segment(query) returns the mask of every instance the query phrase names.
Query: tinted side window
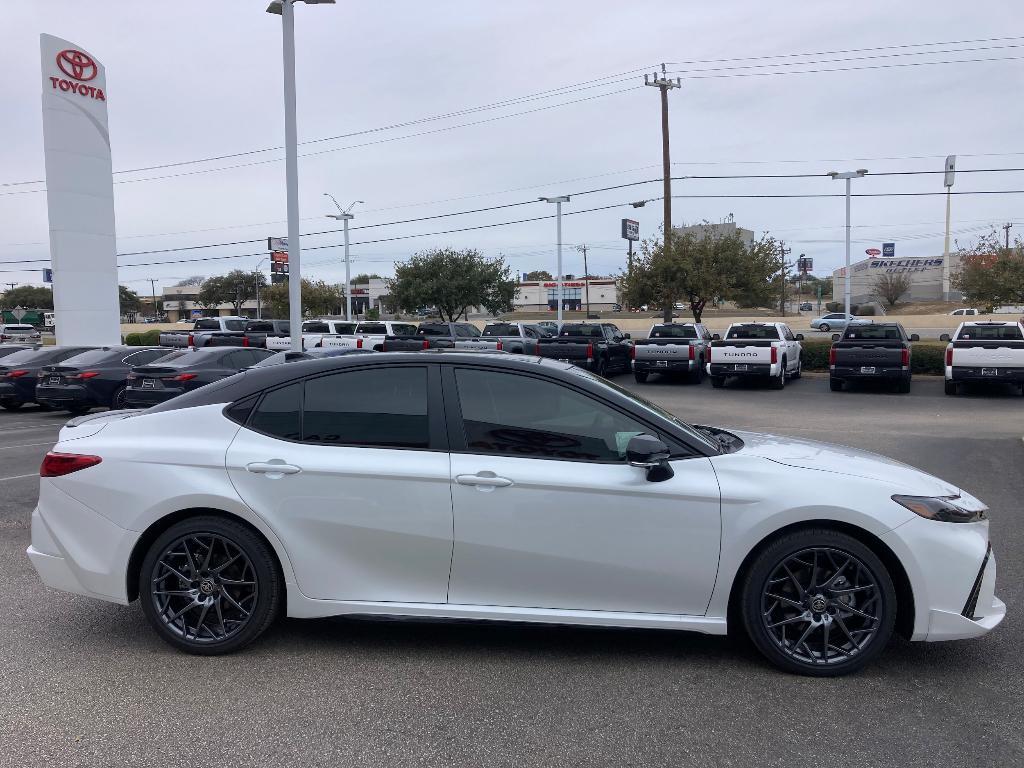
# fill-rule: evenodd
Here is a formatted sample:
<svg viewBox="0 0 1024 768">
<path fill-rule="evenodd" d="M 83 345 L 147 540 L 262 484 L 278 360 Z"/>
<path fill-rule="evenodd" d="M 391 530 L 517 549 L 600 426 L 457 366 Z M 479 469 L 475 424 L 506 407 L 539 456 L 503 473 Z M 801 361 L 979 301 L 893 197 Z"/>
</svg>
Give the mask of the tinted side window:
<svg viewBox="0 0 1024 768">
<path fill-rule="evenodd" d="M 129 355 L 122 361 L 129 365 L 142 365 L 147 364 L 168 354 L 166 350 L 144 350 Z"/>
<path fill-rule="evenodd" d="M 417 326 L 409 324 L 395 323 L 392 326 L 393 330 L 396 335 L 415 335 Z"/>
<path fill-rule="evenodd" d="M 305 383 L 305 397 L 303 413 L 303 441 L 311 443 L 425 449 L 429 447 L 429 432 L 427 412 L 427 370 L 423 367 L 396 367 L 338 373 L 309 380 Z"/>
<path fill-rule="evenodd" d="M 302 394 L 302 383 L 296 383 L 269 392 L 265 395 L 252 415 L 249 424 L 252 429 L 289 440 L 297 440 L 301 438 Z"/>
<path fill-rule="evenodd" d="M 386 334 L 386 326 L 382 323 L 361 323 L 357 329 L 357 333 L 376 334 Z"/>
<path fill-rule="evenodd" d="M 456 369 L 458 392 L 468 449 L 475 453 L 509 455 L 531 458 L 615 462 L 624 460 L 626 445 L 631 437 L 650 430 L 643 425 L 590 397 L 558 383 L 525 376 L 486 370 Z"/>
</svg>

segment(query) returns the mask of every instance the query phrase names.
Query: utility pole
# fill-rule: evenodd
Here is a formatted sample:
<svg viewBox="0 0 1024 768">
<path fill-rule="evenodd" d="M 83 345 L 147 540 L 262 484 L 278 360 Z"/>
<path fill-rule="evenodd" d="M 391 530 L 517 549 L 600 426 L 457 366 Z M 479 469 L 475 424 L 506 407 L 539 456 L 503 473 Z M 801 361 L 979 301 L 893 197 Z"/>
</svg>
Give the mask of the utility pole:
<svg viewBox="0 0 1024 768">
<path fill-rule="evenodd" d="M 345 321 L 351 321 L 351 311 L 352 307 L 351 296 L 351 286 L 349 240 L 349 223 L 355 216 L 350 212 L 356 204 L 365 203 L 365 201 L 359 200 L 353 202 L 348 207 L 343 209 L 334 197 L 328 193 L 323 194 L 332 200 L 339 212 L 338 214 L 330 214 L 326 216 L 343 222 L 343 232 L 345 267 Z"/>
<path fill-rule="evenodd" d="M 663 165 L 663 178 L 664 224 L 663 248 L 666 255 L 670 254 L 670 243 L 672 234 L 671 197 L 671 172 L 669 126 L 668 91 L 674 88 L 681 88 L 680 78 L 671 79 L 667 77 L 665 64 L 662 62 L 660 76 L 656 73 L 644 76 L 646 86 L 656 87 L 660 90 Z M 672 305 L 668 302 L 663 310 L 664 314 L 663 319 L 665 323 L 671 322 Z"/>
<path fill-rule="evenodd" d="M 581 245 L 577 246 L 577 250 L 582 253 L 584 266 L 584 285 L 586 309 L 586 314 L 589 319 L 590 314 L 589 291 L 589 273 L 587 263 L 587 255 L 588 247 L 585 243 Z"/>
<path fill-rule="evenodd" d="M 19 283 L 13 282 L 8 282 L 3 284 L 9 286 L 10 290 L 14 290 L 18 284 Z"/>
<path fill-rule="evenodd" d="M 1013 225 L 1013 224 L 1009 222 L 1004 224 L 1002 228 L 1005 234 L 1005 247 L 1008 251 L 1010 247 L 1009 232 Z"/>
<path fill-rule="evenodd" d="M 154 317 L 158 314 L 155 287 L 155 279 L 151 278 L 146 278 L 151 284 L 151 290 L 152 302 Z"/>
<path fill-rule="evenodd" d="M 786 284 L 788 263 L 786 261 L 786 256 L 791 253 L 791 249 L 786 249 L 784 241 L 780 241 L 780 253 L 782 261 L 782 274 L 781 287 L 780 310 L 782 316 L 785 317 L 786 312 L 785 308 L 786 300 Z"/>
</svg>

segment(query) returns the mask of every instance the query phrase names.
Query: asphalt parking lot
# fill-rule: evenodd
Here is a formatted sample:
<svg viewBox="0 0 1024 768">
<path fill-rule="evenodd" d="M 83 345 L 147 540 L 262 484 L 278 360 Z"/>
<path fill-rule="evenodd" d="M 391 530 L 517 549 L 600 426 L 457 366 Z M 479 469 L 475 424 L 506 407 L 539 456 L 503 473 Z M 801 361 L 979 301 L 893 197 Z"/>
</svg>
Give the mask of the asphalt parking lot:
<svg viewBox="0 0 1024 768">
<path fill-rule="evenodd" d="M 0 765 L 178 766 L 631 765 L 726 766 L 1024 766 L 1024 666 L 1021 662 L 1024 549 L 1021 508 L 1024 495 L 1024 400 L 1015 389 L 944 397 L 941 380 L 916 378 L 910 395 L 858 391 L 830 393 L 826 377 L 807 376 L 779 391 L 737 385 L 723 390 L 657 381 L 641 386 L 622 376 L 616 379 L 688 420 L 838 442 L 890 455 L 961 485 L 991 505 L 993 542 L 999 565 L 997 592 L 1010 608 L 1005 624 L 982 640 L 914 645 L 897 639 L 879 661 L 857 676 L 832 681 L 796 677 L 777 672 L 745 645 L 718 638 L 667 632 L 343 620 L 283 621 L 250 650 L 231 657 L 201 658 L 179 654 L 162 643 L 146 624 L 138 605 L 122 607 L 43 589 L 25 555 L 39 463 L 67 416 L 33 409 L 0 413 Z"/>
</svg>

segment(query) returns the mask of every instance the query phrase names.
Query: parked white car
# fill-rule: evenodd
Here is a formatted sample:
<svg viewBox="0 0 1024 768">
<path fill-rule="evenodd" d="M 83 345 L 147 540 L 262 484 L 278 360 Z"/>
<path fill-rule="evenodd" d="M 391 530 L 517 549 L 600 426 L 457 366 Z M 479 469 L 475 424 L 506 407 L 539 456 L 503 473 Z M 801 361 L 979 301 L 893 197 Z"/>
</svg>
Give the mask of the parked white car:
<svg viewBox="0 0 1024 768">
<path fill-rule="evenodd" d="M 7 342 L 37 342 L 41 340 L 41 332 L 30 324 L 0 324 L 0 343 Z"/>
<path fill-rule="evenodd" d="M 769 660 L 790 671 L 819 676 L 854 672 L 884 650 L 893 632 L 928 641 L 978 637 L 1001 623 L 1007 609 L 995 595 L 996 568 L 985 505 L 961 488 L 896 461 L 857 450 L 795 439 L 693 426 L 576 366 L 524 356 L 453 352 L 351 355 L 256 368 L 141 412 L 108 412 L 71 420 L 44 461 L 28 556 L 47 586 L 123 604 L 136 600 L 160 637 L 179 649 L 203 655 L 236 651 L 254 640 L 282 613 L 295 618 L 355 614 L 676 629 L 724 635 L 735 619 Z"/>
<path fill-rule="evenodd" d="M 321 342 L 325 336 L 353 333 L 358 322 L 333 319 L 316 319 L 304 321 L 302 325 L 302 336 L 303 350 L 310 350 L 322 346 Z M 291 337 L 268 337 L 265 348 L 276 351 L 286 351 L 291 349 Z"/>
<path fill-rule="evenodd" d="M 972 382 L 998 382 L 1018 385 L 1024 395 L 1024 322 L 970 321 L 961 324 L 951 339 L 949 335 L 943 334 L 939 340 L 949 341 L 945 353 L 945 394 L 957 395 L 961 384 Z"/>
<path fill-rule="evenodd" d="M 321 345 L 325 348 L 352 349 L 369 349 L 375 351 L 381 351 L 386 336 L 401 335 L 412 335 L 416 333 L 417 326 L 412 323 L 392 321 L 365 321 L 357 324 L 353 332 L 338 336 L 325 336 Z"/>
<path fill-rule="evenodd" d="M 713 388 L 722 388 L 729 377 L 752 377 L 766 379 L 774 389 L 783 389 L 787 379 L 799 379 L 802 374 L 802 334 L 795 334 L 785 323 L 769 323 L 750 322 L 731 324 L 722 338 L 715 334 L 707 351 L 708 371 Z"/>
<path fill-rule="evenodd" d="M 949 315 L 954 316 L 976 316 L 981 314 L 980 310 L 973 308 L 961 308 L 949 312 Z"/>
</svg>

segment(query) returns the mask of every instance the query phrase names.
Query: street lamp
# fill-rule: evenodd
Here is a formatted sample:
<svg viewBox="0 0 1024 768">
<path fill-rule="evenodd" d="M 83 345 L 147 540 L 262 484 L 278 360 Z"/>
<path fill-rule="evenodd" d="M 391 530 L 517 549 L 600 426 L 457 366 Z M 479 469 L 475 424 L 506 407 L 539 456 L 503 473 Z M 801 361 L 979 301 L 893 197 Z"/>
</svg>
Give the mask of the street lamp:
<svg viewBox="0 0 1024 768">
<path fill-rule="evenodd" d="M 261 276 L 261 267 L 264 262 L 268 261 L 270 257 L 265 257 L 260 260 L 255 268 L 254 273 L 255 289 L 257 308 L 256 307 L 257 316 L 256 314 L 257 319 L 262 319 L 261 306 L 260 286 Z"/>
<path fill-rule="evenodd" d="M 286 190 L 287 198 L 290 328 L 292 350 L 299 352 L 303 351 L 301 325 L 302 314 L 301 303 L 301 284 L 297 152 L 297 136 L 294 23 L 294 3 L 299 0 L 273 0 L 267 8 L 267 13 L 282 15 L 283 46 L 284 94 L 286 167 Z M 301 0 L 309 4 L 333 4 L 336 0 Z"/>
<path fill-rule="evenodd" d="M 365 204 L 365 201 L 359 200 L 355 201 L 346 208 L 344 210 L 334 197 L 328 193 L 323 194 L 330 198 L 338 210 L 339 214 L 329 214 L 326 216 L 343 222 L 344 242 L 345 268 L 345 284 L 346 320 L 351 322 L 351 295 L 350 272 L 349 241 L 349 226 L 348 222 L 354 218 L 354 215 L 350 212 L 356 204 Z"/>
<path fill-rule="evenodd" d="M 851 256 L 850 252 L 851 234 L 851 179 L 863 177 L 868 173 L 868 169 L 858 169 L 854 171 L 844 172 L 829 171 L 827 175 L 834 180 L 841 179 L 845 180 L 846 217 L 845 234 L 845 266 L 844 297 L 844 311 L 846 315 L 850 316 L 851 294 Z"/>
<path fill-rule="evenodd" d="M 557 281 L 556 285 L 557 307 L 557 321 L 560 327 L 563 319 L 563 301 L 564 301 L 562 261 L 562 228 L 561 217 L 562 203 L 569 202 L 571 196 L 546 197 L 539 197 L 538 199 L 543 202 L 552 203 L 556 204 L 557 251 Z"/>
</svg>

